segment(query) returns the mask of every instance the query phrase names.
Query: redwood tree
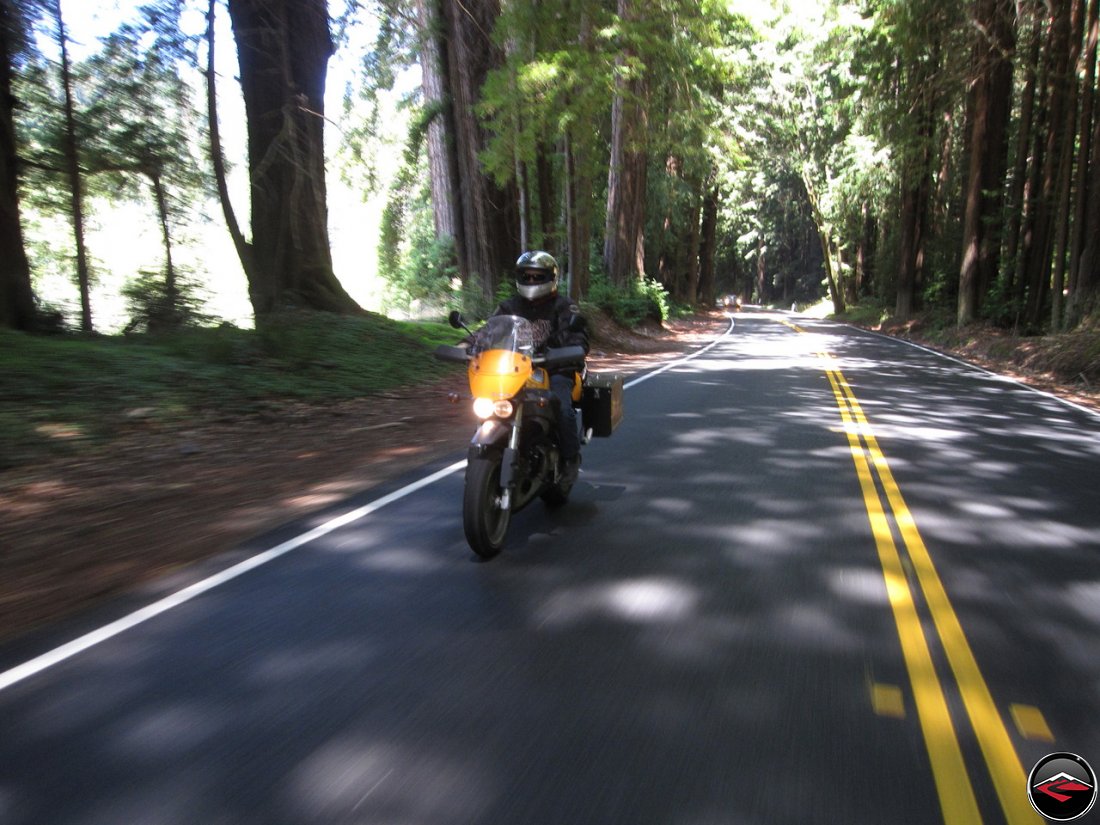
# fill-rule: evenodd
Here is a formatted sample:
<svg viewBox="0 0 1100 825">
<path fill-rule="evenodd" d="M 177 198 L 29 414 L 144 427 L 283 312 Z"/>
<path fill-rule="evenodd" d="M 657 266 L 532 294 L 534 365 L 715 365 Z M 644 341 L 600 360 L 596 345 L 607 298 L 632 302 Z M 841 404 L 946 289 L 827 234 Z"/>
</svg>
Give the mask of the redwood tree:
<svg viewBox="0 0 1100 825">
<path fill-rule="evenodd" d="M 25 253 L 20 217 L 16 151 L 11 88 L 13 60 L 24 34 L 23 21 L 12 0 L 0 0 L 0 325 L 17 329 L 30 329 L 34 320 L 34 303 L 28 261 Z"/>
<path fill-rule="evenodd" d="M 986 291 L 996 279 L 1000 247 L 998 231 L 1006 161 L 1006 135 L 1012 95 L 1012 71 L 1011 54 L 1014 47 L 1013 8 L 1012 0 L 978 0 L 975 9 L 974 29 L 977 39 L 974 50 L 974 79 L 968 114 L 968 139 L 969 167 L 965 193 L 964 234 L 957 317 L 960 325 L 974 320 Z"/>
<path fill-rule="evenodd" d="M 328 60 L 334 50 L 325 0 L 229 0 L 228 5 L 237 46 L 248 133 L 248 155 L 252 208 L 252 244 L 254 269 L 249 278 L 250 298 L 257 318 L 290 306 L 345 313 L 361 311 L 334 276 L 328 234 L 323 135 L 325 86 Z"/>
<path fill-rule="evenodd" d="M 453 121 L 448 115 L 447 103 L 445 45 L 441 37 L 442 23 L 438 0 L 415 0 L 419 30 L 420 60 L 424 105 L 430 112 L 430 120 L 427 127 L 426 142 L 434 226 L 438 237 L 453 239 L 456 256 L 460 261 L 464 258 L 464 249 L 459 231 L 460 224 L 458 203 L 455 192 L 457 174 L 454 154 Z"/>
<path fill-rule="evenodd" d="M 463 256 L 460 267 L 464 283 L 478 289 L 484 302 L 490 304 L 504 272 L 508 271 L 520 253 L 519 242 L 517 199 L 513 192 L 501 190 L 486 174 L 480 158 L 488 142 L 486 133 L 475 113 L 483 85 L 490 70 L 503 64 L 504 56 L 490 36 L 501 10 L 497 0 L 443 0 L 443 29 L 445 34 L 448 88 L 451 105 L 449 113 L 454 134 L 458 198 L 461 222 L 459 248 Z"/>
<path fill-rule="evenodd" d="M 604 250 L 604 266 L 611 283 L 622 287 L 644 277 L 644 239 L 648 154 L 647 147 L 648 113 L 647 109 L 648 83 L 644 66 L 638 59 L 635 47 L 627 43 L 622 51 L 612 109 L 612 127 Z M 638 15 L 634 0 L 618 0 L 618 14 L 623 22 L 632 22 Z"/>
</svg>

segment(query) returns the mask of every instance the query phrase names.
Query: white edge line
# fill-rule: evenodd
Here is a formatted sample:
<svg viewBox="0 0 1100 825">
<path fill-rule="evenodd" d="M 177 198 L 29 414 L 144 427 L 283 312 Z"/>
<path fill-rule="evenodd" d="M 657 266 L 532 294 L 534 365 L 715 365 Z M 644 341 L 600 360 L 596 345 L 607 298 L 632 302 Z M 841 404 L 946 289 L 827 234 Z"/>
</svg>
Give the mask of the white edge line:
<svg viewBox="0 0 1100 825">
<path fill-rule="evenodd" d="M 338 516 L 310 530 L 106 625 L 0 674 L 0 691 L 188 601 L 214 588 L 265 564 L 297 548 L 364 517 L 465 467 L 466 463 L 464 459 L 363 506 Z"/>
<path fill-rule="evenodd" d="M 889 335 L 849 324 L 838 322 L 832 322 L 866 334 L 882 338 L 913 347 L 925 352 L 1015 385 L 1024 389 L 1100 419 L 1100 412 L 1030 385 L 1018 379 L 998 373 L 962 359 L 916 343 L 906 339 Z"/>
<path fill-rule="evenodd" d="M 0 691 L 41 672 L 92 647 L 193 599 L 200 595 L 353 522 L 463 469 L 468 461 L 464 459 L 369 503 L 334 518 L 312 529 L 127 615 L 0 674 Z M 735 324 L 730 317 L 730 327 L 711 343 L 685 357 L 644 375 L 624 385 L 625 390 L 702 355 L 728 336 Z"/>
<path fill-rule="evenodd" d="M 696 358 L 705 353 L 717 345 L 728 336 L 735 326 L 734 318 L 729 317 L 730 324 L 725 332 L 708 345 L 697 350 L 685 357 L 662 367 L 645 374 L 625 384 L 623 389 L 628 389 Z"/>
</svg>

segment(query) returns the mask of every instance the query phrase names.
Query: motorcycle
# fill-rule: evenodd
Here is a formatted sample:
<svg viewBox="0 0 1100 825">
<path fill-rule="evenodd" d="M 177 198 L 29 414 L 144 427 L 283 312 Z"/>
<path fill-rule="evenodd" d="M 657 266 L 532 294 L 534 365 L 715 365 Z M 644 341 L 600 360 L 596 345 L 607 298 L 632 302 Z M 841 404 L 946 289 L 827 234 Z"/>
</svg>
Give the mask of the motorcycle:
<svg viewBox="0 0 1100 825">
<path fill-rule="evenodd" d="M 572 400 L 579 409 L 578 421 L 583 421 L 585 354 L 583 347 L 573 346 L 535 351 L 533 325 L 523 317 L 504 315 L 491 317 L 477 333 L 471 332 L 457 311 L 450 314 L 451 327 L 469 332 L 468 346 L 439 346 L 434 355 L 441 360 L 466 364 L 475 415 L 481 420 L 469 446 L 463 501 L 463 527 L 469 545 L 481 558 L 492 558 L 501 551 L 512 515 L 539 497 L 552 507 L 566 503 L 572 486 L 558 443 L 559 400 L 550 390 L 550 372 L 573 366 L 576 370 Z M 587 443 L 592 431 L 582 430 L 581 444 Z"/>
</svg>

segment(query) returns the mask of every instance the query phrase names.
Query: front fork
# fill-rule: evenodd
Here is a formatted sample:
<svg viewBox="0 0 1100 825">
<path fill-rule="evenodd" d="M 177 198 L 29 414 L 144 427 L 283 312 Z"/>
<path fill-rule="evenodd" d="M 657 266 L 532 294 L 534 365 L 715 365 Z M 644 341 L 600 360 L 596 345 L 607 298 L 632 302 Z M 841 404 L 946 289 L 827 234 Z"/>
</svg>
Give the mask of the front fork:
<svg viewBox="0 0 1100 825">
<path fill-rule="evenodd" d="M 514 477 L 516 465 L 516 457 L 518 449 L 523 415 L 523 404 L 518 404 L 516 408 L 514 417 L 512 421 L 512 429 L 509 435 L 508 444 L 503 453 L 500 475 L 500 482 L 502 489 L 502 494 L 500 500 L 500 510 L 509 510 L 511 503 L 511 494 L 515 484 Z"/>
<path fill-rule="evenodd" d="M 515 487 L 516 464 L 523 416 L 523 404 L 516 404 L 514 418 L 508 421 L 502 421 L 498 419 L 489 419 L 480 426 L 471 442 L 470 453 L 471 458 L 483 455 L 491 449 L 499 449 L 500 442 L 505 436 L 504 430 L 507 426 L 507 442 L 502 451 L 499 481 L 501 489 L 498 505 L 501 510 L 508 510 L 511 505 L 511 494 Z"/>
</svg>

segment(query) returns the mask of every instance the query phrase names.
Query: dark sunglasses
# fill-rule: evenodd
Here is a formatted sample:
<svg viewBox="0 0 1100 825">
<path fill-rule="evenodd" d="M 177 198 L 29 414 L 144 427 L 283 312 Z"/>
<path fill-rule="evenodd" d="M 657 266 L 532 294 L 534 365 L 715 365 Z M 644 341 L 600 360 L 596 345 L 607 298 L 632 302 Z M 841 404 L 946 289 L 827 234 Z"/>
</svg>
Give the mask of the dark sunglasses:
<svg viewBox="0 0 1100 825">
<path fill-rule="evenodd" d="M 550 281 L 552 277 L 551 273 L 541 270 L 521 270 L 517 272 L 517 279 L 529 284 L 536 284 Z"/>
</svg>

